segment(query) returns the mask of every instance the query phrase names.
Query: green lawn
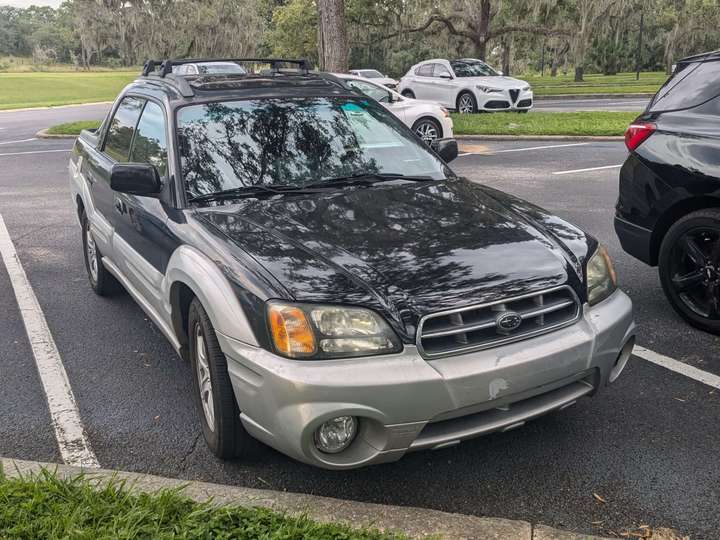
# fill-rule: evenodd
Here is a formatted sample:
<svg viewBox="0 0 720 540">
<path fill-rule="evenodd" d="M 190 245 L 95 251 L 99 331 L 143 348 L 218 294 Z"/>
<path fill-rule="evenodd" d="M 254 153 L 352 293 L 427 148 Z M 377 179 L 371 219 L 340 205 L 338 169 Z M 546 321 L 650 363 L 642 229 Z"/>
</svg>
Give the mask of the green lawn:
<svg viewBox="0 0 720 540">
<path fill-rule="evenodd" d="M 635 81 L 635 73 L 621 73 L 616 75 L 608 76 L 597 74 L 591 74 L 585 75 L 583 83 L 574 83 L 572 74 L 564 75 L 560 74 L 556 77 L 531 75 L 517 76 L 529 82 L 533 88 L 535 95 L 579 94 L 606 93 L 655 93 L 668 77 L 664 72 L 645 72 L 640 74 L 640 79 Z"/>
<path fill-rule="evenodd" d="M 634 112 L 571 112 L 565 113 L 543 112 L 530 112 L 526 114 L 514 113 L 460 114 L 452 113 L 455 135 L 589 135 L 598 136 L 623 135 L 627 127 L 639 114 Z"/>
<path fill-rule="evenodd" d="M 230 538 L 299 540 L 402 539 L 404 535 L 364 529 L 354 529 L 342 524 L 322 524 L 303 517 L 285 515 L 267 509 L 217 505 L 194 502 L 177 490 L 165 490 L 151 494 L 128 491 L 122 482 L 103 483 L 97 488 L 96 483 L 84 477 L 62 480 L 45 471 L 38 475 L 14 479 L 4 477 L 0 468 L 0 538 L 27 539 L 70 538 L 80 540 L 102 538 L 125 539 Z"/>
<path fill-rule="evenodd" d="M 121 89 L 138 76 L 139 71 L 114 71 L 112 72 L 68 72 L 64 73 L 50 72 L 16 73 L 0 73 L 0 110 L 42 106 L 61 105 L 114 100 Z"/>
</svg>

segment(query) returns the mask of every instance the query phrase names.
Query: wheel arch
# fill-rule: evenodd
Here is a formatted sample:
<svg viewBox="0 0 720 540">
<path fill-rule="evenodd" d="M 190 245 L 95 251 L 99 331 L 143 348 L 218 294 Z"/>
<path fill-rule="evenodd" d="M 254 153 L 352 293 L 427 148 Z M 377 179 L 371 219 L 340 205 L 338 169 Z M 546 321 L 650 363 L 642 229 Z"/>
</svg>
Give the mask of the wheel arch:
<svg viewBox="0 0 720 540">
<path fill-rule="evenodd" d="M 217 265 L 198 250 L 185 244 L 174 251 L 169 262 L 165 276 L 164 295 L 173 330 L 180 344 L 182 354 L 186 353 L 188 340 L 187 332 L 188 308 L 193 298 L 198 298 L 217 332 L 253 346 L 259 345 L 245 312 L 230 282 Z"/>
<path fill-rule="evenodd" d="M 445 135 L 443 126 L 442 121 L 435 116 L 431 113 L 427 112 L 428 113 L 422 113 L 419 117 L 415 119 L 411 127 L 414 129 L 418 124 L 420 122 L 424 120 L 429 120 L 433 122 L 438 130 L 439 134 L 438 138 L 443 138 Z"/>
<path fill-rule="evenodd" d="M 470 94 L 475 101 L 476 107 L 480 107 L 478 106 L 479 101 L 477 96 L 472 88 L 462 87 L 463 88 L 458 88 L 455 95 L 454 102 L 456 110 L 458 110 L 460 96 L 464 93 Z"/>
<path fill-rule="evenodd" d="M 701 196 L 681 200 L 670 207 L 663 212 L 657 221 L 652 232 L 650 244 L 650 252 L 651 264 L 654 266 L 658 264 L 659 253 L 662 242 L 671 226 L 681 218 L 689 213 L 710 208 L 720 208 L 720 198 L 711 196 Z"/>
</svg>

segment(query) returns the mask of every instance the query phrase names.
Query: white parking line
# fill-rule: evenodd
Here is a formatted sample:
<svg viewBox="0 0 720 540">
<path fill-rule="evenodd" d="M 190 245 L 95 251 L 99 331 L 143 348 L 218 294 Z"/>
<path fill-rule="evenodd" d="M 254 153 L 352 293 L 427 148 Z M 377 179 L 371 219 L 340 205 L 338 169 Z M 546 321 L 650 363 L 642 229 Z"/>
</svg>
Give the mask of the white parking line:
<svg viewBox="0 0 720 540">
<path fill-rule="evenodd" d="M 99 467 L 99 463 L 90 445 L 89 440 L 81 420 L 75 398 L 59 353 L 39 303 L 20 261 L 2 216 L 0 214 L 0 252 L 9 276 L 30 344 L 47 401 L 54 431 L 62 459 L 68 465 L 91 467 Z"/>
<path fill-rule="evenodd" d="M 16 140 L 10 141 L 6 141 L 0 142 L 0 145 L 4 145 L 16 143 L 28 142 L 33 141 L 38 139 L 35 138 L 27 138 L 29 139 Z"/>
<path fill-rule="evenodd" d="M 612 165 L 595 167 L 572 170 L 560 171 L 551 173 L 554 175 L 564 175 L 566 174 L 577 173 L 595 171 L 609 169 L 618 168 L 622 167 L 622 163 L 617 165 Z"/>
<path fill-rule="evenodd" d="M 591 143 L 585 142 L 581 142 L 579 143 L 560 144 L 554 145 L 550 145 L 531 147 L 521 148 L 517 148 L 501 150 L 493 151 L 494 154 L 499 153 L 503 153 L 516 152 L 537 150 L 544 149 L 561 148 L 568 147 L 583 146 Z"/>
<path fill-rule="evenodd" d="M 22 152 L 4 153 L 0 153 L 0 157 L 11 156 L 23 155 L 34 154 L 51 153 L 56 152 L 69 152 L 73 149 L 70 148 L 68 149 L 43 150 L 37 151 L 26 151 Z"/>
<path fill-rule="evenodd" d="M 633 352 L 634 355 L 655 364 L 717 389 L 720 389 L 720 376 L 701 370 L 695 367 L 639 346 L 635 346 Z"/>
</svg>

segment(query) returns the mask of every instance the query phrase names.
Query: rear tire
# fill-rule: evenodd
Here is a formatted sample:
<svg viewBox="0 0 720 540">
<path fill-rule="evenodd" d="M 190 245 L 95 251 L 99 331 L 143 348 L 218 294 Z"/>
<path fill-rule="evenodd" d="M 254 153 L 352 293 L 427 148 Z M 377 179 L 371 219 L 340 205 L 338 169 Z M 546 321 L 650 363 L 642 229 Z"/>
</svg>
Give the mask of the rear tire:
<svg viewBox="0 0 720 540">
<path fill-rule="evenodd" d="M 241 423 L 239 410 L 229 376 L 227 360 L 219 345 L 212 323 L 199 300 L 195 297 L 189 306 L 188 319 L 189 352 L 193 383 L 194 400 L 200 417 L 203 435 L 208 446 L 215 456 L 221 459 L 230 459 L 246 454 L 252 440 Z"/>
<path fill-rule="evenodd" d="M 407 98 L 414 99 L 415 99 L 415 95 L 413 91 L 408 89 L 404 89 L 401 93 L 401 95 Z"/>
<path fill-rule="evenodd" d="M 428 145 L 434 141 L 443 137 L 442 127 L 438 121 L 430 117 L 424 117 L 415 121 L 412 127 L 412 131 Z"/>
<path fill-rule="evenodd" d="M 659 275 L 664 292 L 671 305 L 679 315 L 696 328 L 715 334 L 720 334 L 720 209 L 708 209 L 694 212 L 683 217 L 670 227 L 662 241 L 658 259 Z"/>
<path fill-rule="evenodd" d="M 477 113 L 478 109 L 476 100 L 472 93 L 467 91 L 464 91 L 459 94 L 457 98 L 456 108 L 459 113 L 464 114 L 470 114 Z"/>
<path fill-rule="evenodd" d="M 84 210 L 83 209 L 80 218 L 82 229 L 82 237 L 84 260 L 89 282 L 91 287 L 96 294 L 100 296 L 109 296 L 119 292 L 122 288 L 120 284 L 116 279 L 105 267 L 102 262 L 102 255 L 97 247 L 90 227 L 90 223 Z"/>
</svg>

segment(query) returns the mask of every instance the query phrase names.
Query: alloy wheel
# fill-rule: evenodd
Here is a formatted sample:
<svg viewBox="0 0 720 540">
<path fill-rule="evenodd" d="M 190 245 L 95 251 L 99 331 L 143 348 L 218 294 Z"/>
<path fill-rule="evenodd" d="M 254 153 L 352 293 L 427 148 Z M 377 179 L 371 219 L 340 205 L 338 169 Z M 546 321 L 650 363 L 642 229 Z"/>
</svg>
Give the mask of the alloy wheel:
<svg viewBox="0 0 720 540">
<path fill-rule="evenodd" d="M 429 144 L 437 139 L 438 139 L 438 131 L 436 126 L 432 122 L 428 121 L 424 121 L 417 125 L 415 129 L 415 133 L 425 142 Z"/>
<path fill-rule="evenodd" d="M 720 320 L 720 229 L 711 227 L 700 227 L 689 230 L 679 238 L 673 249 L 670 272 L 672 286 L 677 296 L 685 306 L 701 317 L 713 320 Z"/>
<path fill-rule="evenodd" d="M 196 366 L 198 386 L 203 412 L 209 429 L 214 432 L 215 428 L 215 418 L 213 394 L 208 358 L 208 354 L 203 330 L 199 323 L 195 325 L 196 362 Z"/>
<path fill-rule="evenodd" d="M 89 221 L 85 228 L 85 243 L 86 255 L 91 278 L 95 284 L 98 280 L 98 264 L 97 249 L 90 228 Z"/>
<path fill-rule="evenodd" d="M 468 94 L 464 94 L 460 97 L 458 110 L 461 114 L 465 114 L 472 113 L 474 108 L 473 98 Z"/>
</svg>

